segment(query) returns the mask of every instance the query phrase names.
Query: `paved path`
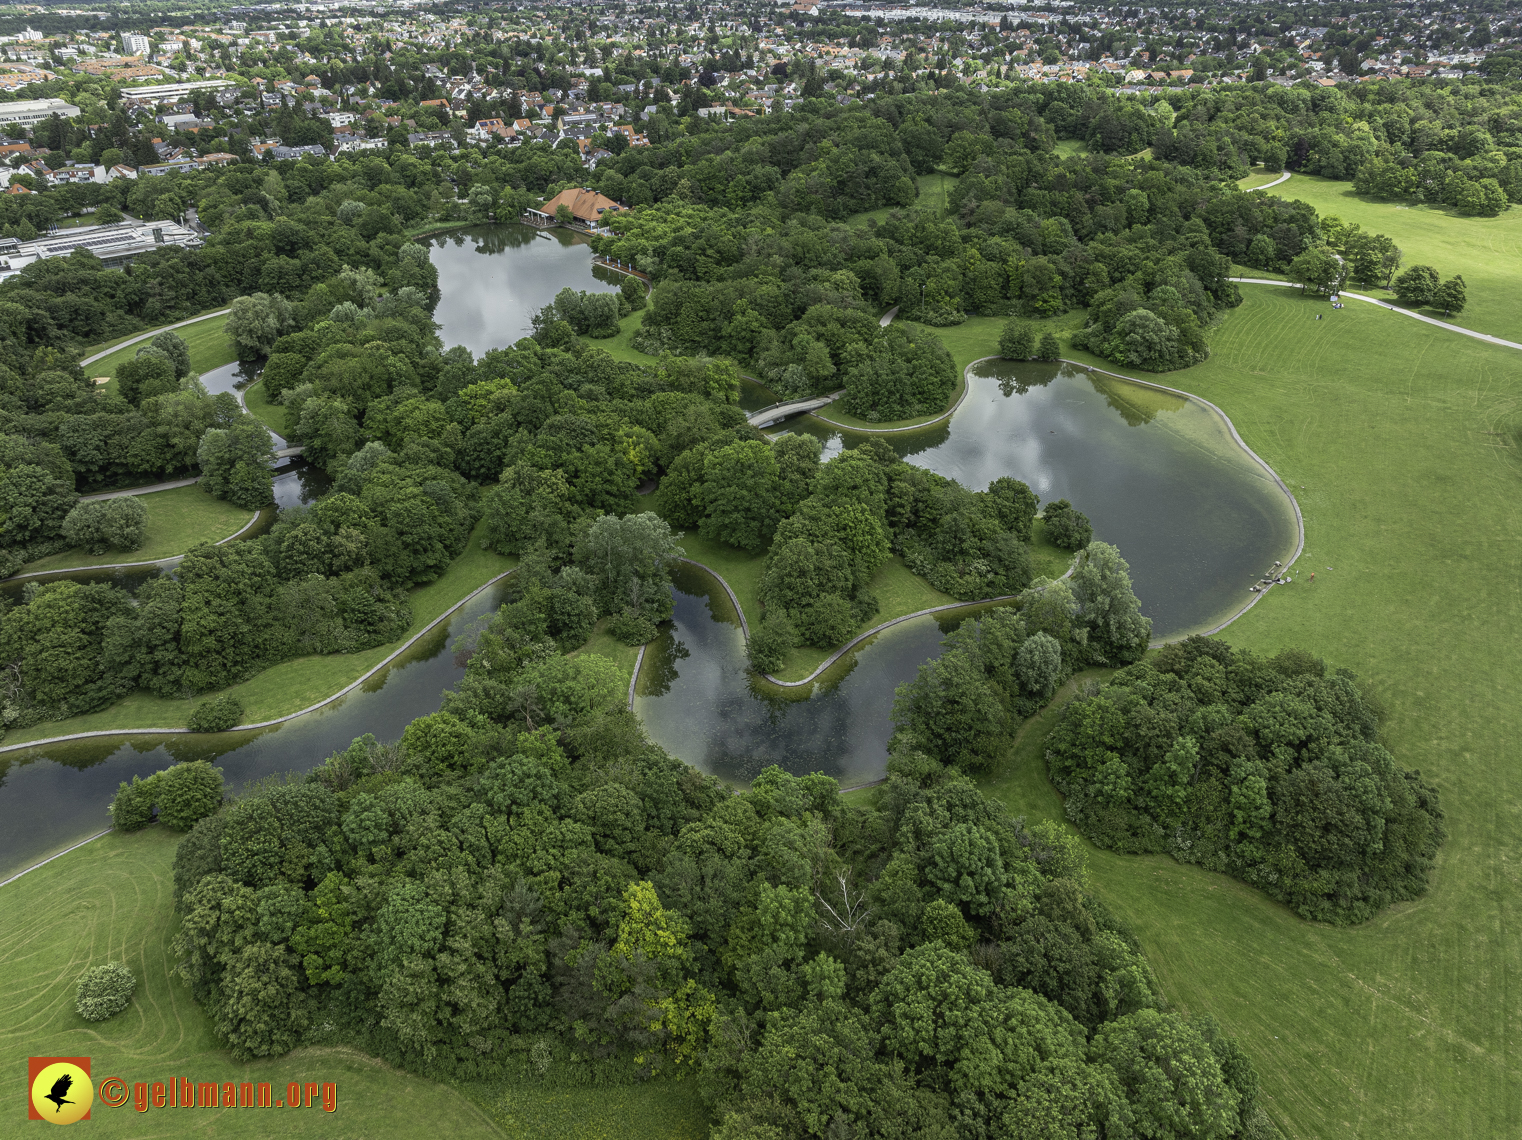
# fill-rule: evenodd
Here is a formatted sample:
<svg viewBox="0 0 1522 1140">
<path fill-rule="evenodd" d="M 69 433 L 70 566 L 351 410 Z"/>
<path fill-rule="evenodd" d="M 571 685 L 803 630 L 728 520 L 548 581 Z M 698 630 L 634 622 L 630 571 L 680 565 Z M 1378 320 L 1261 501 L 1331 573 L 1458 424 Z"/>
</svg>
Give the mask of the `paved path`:
<svg viewBox="0 0 1522 1140">
<path fill-rule="evenodd" d="M 180 328 L 229 313 L 231 309 L 224 309 L 173 324 L 154 329 L 114 345 L 80 361 L 81 367 L 85 366 L 112 354 L 121 349 L 151 338 L 161 332 Z"/>
<path fill-rule="evenodd" d="M 895 305 L 883 315 L 879 322 L 880 327 L 887 327 L 895 318 L 898 314 L 900 309 L 900 305 Z"/>
<path fill-rule="evenodd" d="M 94 501 L 142 495 L 189 486 L 199 482 L 200 476 L 152 485 L 81 496 L 81 501 Z"/>
<path fill-rule="evenodd" d="M 178 565 L 186 555 L 180 554 L 166 557 L 162 559 L 113 564 L 69 567 L 14 575 L 3 581 L 8 581 L 73 573 L 80 571 L 113 570 L 158 566 L 169 568 Z M 221 545 L 236 540 L 252 528 L 259 520 L 264 512 L 258 511 L 246 524 L 233 534 L 217 541 L 212 545 Z"/>
<path fill-rule="evenodd" d="M 1505 347 L 1522 349 L 1522 344 L 1479 332 L 1445 321 L 1395 306 L 1384 300 L 1344 290 L 1338 290 L 1338 298 L 1351 298 L 1379 306 L 1401 315 L 1479 340 Z M 1298 287 L 1298 283 L 1267 279 L 1245 278 L 1231 278 L 1235 282 L 1242 283 L 1292 287 Z"/>
<path fill-rule="evenodd" d="M 1251 188 L 1246 192 L 1253 192 L 1265 190 L 1281 184 L 1291 178 L 1291 173 L 1286 171 L 1273 181 L 1269 183 L 1256 187 Z"/>
</svg>

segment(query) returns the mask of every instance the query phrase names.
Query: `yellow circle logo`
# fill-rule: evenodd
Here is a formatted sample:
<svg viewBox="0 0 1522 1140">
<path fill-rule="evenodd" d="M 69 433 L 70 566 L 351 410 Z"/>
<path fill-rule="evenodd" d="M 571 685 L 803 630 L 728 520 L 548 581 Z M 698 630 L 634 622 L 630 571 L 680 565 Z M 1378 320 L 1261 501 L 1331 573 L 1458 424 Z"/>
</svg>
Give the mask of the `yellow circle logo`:
<svg viewBox="0 0 1522 1140">
<path fill-rule="evenodd" d="M 55 1062 L 42 1069 L 33 1080 L 30 1092 L 33 1107 L 44 1119 L 56 1124 L 71 1124 L 80 1120 L 90 1109 L 94 1099 L 94 1089 L 90 1078 L 80 1066 L 68 1062 Z"/>
</svg>

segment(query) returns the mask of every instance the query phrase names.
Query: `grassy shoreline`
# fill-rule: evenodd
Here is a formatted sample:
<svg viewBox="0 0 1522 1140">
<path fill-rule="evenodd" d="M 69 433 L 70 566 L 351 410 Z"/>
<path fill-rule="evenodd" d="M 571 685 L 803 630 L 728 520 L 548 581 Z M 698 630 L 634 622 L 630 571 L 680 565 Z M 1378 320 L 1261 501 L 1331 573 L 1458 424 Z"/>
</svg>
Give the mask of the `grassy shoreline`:
<svg viewBox="0 0 1522 1140">
<path fill-rule="evenodd" d="M 26 564 L 17 571 L 18 575 L 75 569 L 86 569 L 114 564 L 158 561 L 184 554 L 192 547 L 203 542 L 220 542 L 244 528 L 258 514 L 210 496 L 198 484 L 139 496 L 148 511 L 144 545 L 133 552 L 111 551 L 101 555 L 91 555 L 77 549 L 54 555 Z"/>
<path fill-rule="evenodd" d="M 1367 305 L 1341 309 L 1270 286 L 1242 286 L 1246 302 L 1211 333 L 1212 359 L 1164 380 L 1221 406 L 1245 440 L 1294 490 L 1305 516 L 1305 568 L 1319 573 L 1313 588 L 1271 594 L 1221 634 L 1229 643 L 1267 654 L 1296 645 L 1352 670 L 1387 709 L 1381 737 L 1403 768 L 1417 768 L 1440 788 L 1449 836 L 1426 898 L 1392 907 L 1362 926 L 1339 929 L 1308 923 L 1243 883 L 1165 858 L 1089 851 L 1095 890 L 1135 929 L 1170 1000 L 1187 1012 L 1209 1012 L 1237 1037 L 1262 1074 L 1266 1108 L 1289 1137 L 1499 1135 L 1515 1133 L 1522 1066 L 1514 1047 L 1516 1011 L 1496 1005 L 1522 972 L 1522 949 L 1503 921 L 1519 894 L 1509 855 L 1522 844 L 1522 773 L 1511 760 L 1522 719 L 1512 695 L 1522 681 L 1522 606 L 1513 584 L 1522 549 L 1516 416 L 1521 361 L 1515 353 Z M 1063 817 L 1041 759 L 1054 713 L 1033 724 L 987 786 L 1029 820 Z"/>
<path fill-rule="evenodd" d="M 357 653 L 297 658 L 278 663 L 243 682 L 221 691 L 239 698 L 245 709 L 243 723 L 257 723 L 297 712 L 335 694 L 373 669 L 431 622 L 498 575 L 516 566 L 516 559 L 487 552 L 479 547 L 480 524 L 465 550 L 436 582 L 412 589 L 409 597 L 414 619 L 406 635 L 397 641 Z M 186 700 L 172 700 L 137 691 L 103 710 L 8 733 L 3 740 L 7 746 L 81 732 L 184 727 L 194 707 L 213 693 Z"/>
</svg>

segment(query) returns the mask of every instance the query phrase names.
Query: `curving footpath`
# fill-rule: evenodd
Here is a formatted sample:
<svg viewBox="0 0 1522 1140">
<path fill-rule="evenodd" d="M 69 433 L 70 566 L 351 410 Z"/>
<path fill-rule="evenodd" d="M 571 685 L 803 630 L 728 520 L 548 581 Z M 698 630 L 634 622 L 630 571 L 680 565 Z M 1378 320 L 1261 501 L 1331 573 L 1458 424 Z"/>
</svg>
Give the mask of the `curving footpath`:
<svg viewBox="0 0 1522 1140">
<path fill-rule="evenodd" d="M 227 308 L 151 330 L 111 346 L 80 361 L 82 367 L 104 358 L 122 349 L 149 339 L 165 331 L 170 331 L 230 313 L 231 309 Z"/>
<path fill-rule="evenodd" d="M 1426 316 L 1408 309 L 1395 306 L 1381 299 L 1345 290 L 1337 290 L 1337 296 L 1355 299 L 1376 305 L 1398 314 L 1485 342 L 1515 349 L 1522 349 L 1522 343 L 1514 342 L 1462 327 L 1446 321 Z M 1240 283 L 1303 288 L 1299 283 L 1269 279 L 1234 277 L 1228 280 Z"/>
<path fill-rule="evenodd" d="M 97 501 L 143 495 L 193 485 L 201 481 L 199 476 L 140 487 L 81 496 L 80 501 Z"/>
<path fill-rule="evenodd" d="M 1283 183 L 1291 178 L 1291 173 L 1286 171 L 1277 178 L 1269 183 L 1260 186 L 1249 188 L 1246 192 L 1254 192 L 1266 190 L 1279 185 Z"/>
<path fill-rule="evenodd" d="M 1187 391 L 1093 367 L 1085 363 L 1058 358 L 1064 363 L 1195 401 L 1208 408 L 1225 423 L 1236 445 L 1265 471 L 1290 502 L 1296 519 L 1297 539 L 1295 550 L 1285 562 L 1281 573 L 1287 572 L 1303 551 L 1305 534 L 1303 516 L 1296 498 L 1274 469 L 1244 442 L 1230 417 L 1214 403 Z M 755 671 L 768 682 L 782 688 L 797 688 L 811 683 L 849 652 L 878 633 L 908 620 L 950 610 L 1014 600 L 1014 594 L 967 602 L 960 602 L 929 608 L 895 618 L 871 628 L 841 646 L 803 680 L 792 682 L 783 681 L 765 672 Z M 738 598 L 723 576 L 704 564 L 684 557 L 680 561 L 698 567 L 713 576 L 725 590 L 739 618 L 743 638 L 749 642 L 748 624 Z M 1218 632 L 1245 614 L 1274 587 L 1270 586 L 1257 593 L 1223 621 L 1198 635 L 1209 635 Z M 636 687 L 643 656 L 642 647 L 629 688 L 629 708 L 633 708 Z M 1148 644 L 1151 649 L 1197 634 L 1192 633 L 1171 639 L 1159 639 Z M 1002 357 L 991 356 L 972 361 L 964 371 L 964 376 L 977 364 Z M 1071 566 L 1064 577 L 1071 576 L 1075 567 Z M 964 385 L 963 399 L 971 385 Z"/>
<path fill-rule="evenodd" d="M 169 556 L 164 559 L 92 566 L 70 567 L 14 575 L 1 581 L 14 581 L 27 578 L 92 571 L 128 569 L 152 566 L 170 567 L 178 564 L 186 556 L 185 554 Z M 235 533 L 217 541 L 211 545 L 221 545 L 236 540 L 258 523 L 264 512 L 262 510 L 255 513 L 254 517 Z"/>
<path fill-rule="evenodd" d="M 389 665 L 414 644 L 465 605 L 516 571 L 516 566 L 494 577 L 439 615 L 406 641 L 379 663 L 342 689 L 294 713 L 261 722 L 238 725 L 224 731 L 237 732 L 273 727 L 306 715 L 338 700 L 353 691 Z M 108 736 L 192 734 L 192 730 L 185 728 L 144 728 L 140 729 L 105 729 L 41 739 L 0 747 L 0 753 L 40 747 L 56 743 Z"/>
</svg>

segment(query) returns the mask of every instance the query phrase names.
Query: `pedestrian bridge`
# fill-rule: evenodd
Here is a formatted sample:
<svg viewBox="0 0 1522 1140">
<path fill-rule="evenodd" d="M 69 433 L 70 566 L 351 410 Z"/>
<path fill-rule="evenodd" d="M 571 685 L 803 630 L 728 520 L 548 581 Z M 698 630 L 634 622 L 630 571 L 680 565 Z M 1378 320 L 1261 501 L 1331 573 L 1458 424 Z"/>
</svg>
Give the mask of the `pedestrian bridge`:
<svg viewBox="0 0 1522 1140">
<path fill-rule="evenodd" d="M 748 414 L 747 419 L 751 426 L 761 428 L 775 424 L 789 417 L 819 409 L 838 399 L 844 393 L 843 389 L 827 395 L 781 402 Z"/>
</svg>

